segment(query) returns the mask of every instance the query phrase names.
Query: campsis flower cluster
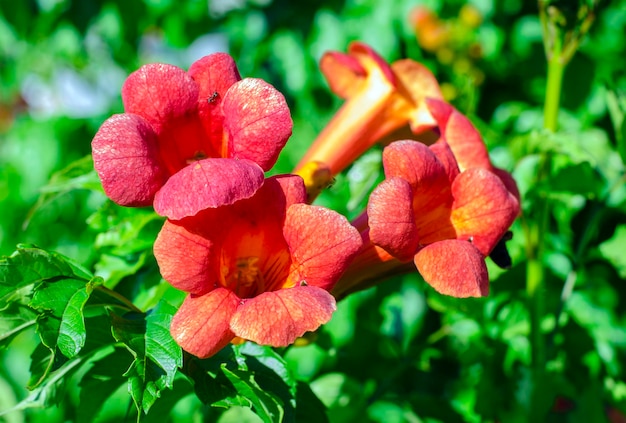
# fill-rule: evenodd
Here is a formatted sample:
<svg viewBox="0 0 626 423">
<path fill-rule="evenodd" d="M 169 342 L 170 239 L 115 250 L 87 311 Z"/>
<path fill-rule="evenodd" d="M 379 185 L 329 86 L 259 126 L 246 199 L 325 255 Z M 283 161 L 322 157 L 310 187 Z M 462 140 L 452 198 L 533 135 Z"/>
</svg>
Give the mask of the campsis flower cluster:
<svg viewBox="0 0 626 423">
<path fill-rule="evenodd" d="M 195 62 L 188 71 L 167 64 L 147 64 L 129 76 L 121 90 L 125 112 L 106 119 L 92 142 L 94 165 L 107 195 L 118 204 L 131 207 L 150 206 L 167 219 L 154 244 L 154 253 L 164 279 L 188 294 L 171 323 L 171 334 L 184 350 L 201 358 L 209 357 L 231 342 L 243 339 L 274 346 L 285 346 L 330 320 L 338 298 L 377 283 L 391 275 L 416 269 L 437 292 L 458 297 L 488 295 L 488 278 L 485 259 L 500 241 L 519 212 L 519 195 L 511 175 L 492 166 L 482 139 L 469 120 L 443 100 L 437 81 L 427 68 L 409 59 L 388 64 L 366 44 L 352 43 L 347 54 L 331 52 L 322 57 L 321 68 L 332 90 L 347 101 L 313 143 L 292 174 L 266 177 L 291 134 L 293 125 L 285 99 L 274 87 L 259 79 L 241 77 L 232 58 L 224 53 L 211 54 Z M 338 174 L 376 143 L 384 144 L 383 161 L 386 179 L 372 192 L 367 209 L 352 223 L 335 211 L 312 205 L 318 193 Z M 432 145 L 416 141 L 419 135 L 427 133 Z"/>
</svg>

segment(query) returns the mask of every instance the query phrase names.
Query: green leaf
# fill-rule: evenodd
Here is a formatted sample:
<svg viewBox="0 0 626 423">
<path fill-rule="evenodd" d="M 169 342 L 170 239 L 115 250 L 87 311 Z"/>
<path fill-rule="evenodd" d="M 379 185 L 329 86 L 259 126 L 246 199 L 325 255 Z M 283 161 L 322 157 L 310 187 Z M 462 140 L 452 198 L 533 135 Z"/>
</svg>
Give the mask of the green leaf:
<svg viewBox="0 0 626 423">
<path fill-rule="evenodd" d="M 297 386 L 296 407 L 296 412 L 295 421 L 299 423 L 327 423 L 329 420 L 326 412 L 326 408 L 319 398 L 314 394 L 309 385 L 303 382 L 298 382 Z"/>
<path fill-rule="evenodd" d="M 128 378 L 131 395 L 138 410 L 143 410 L 146 414 L 158 397 L 163 389 L 172 387 L 173 381 L 178 367 L 182 366 L 182 351 L 169 334 L 169 325 L 175 309 L 166 303 L 161 303 L 158 307 L 151 311 L 148 315 L 134 312 L 126 313 L 123 317 L 111 312 L 113 328 L 113 334 L 116 340 L 123 343 L 135 357 L 131 366 L 125 374 Z"/>
<path fill-rule="evenodd" d="M 245 342 L 239 346 L 235 347 L 235 351 L 239 353 L 255 359 L 264 366 L 258 366 L 254 368 L 249 364 L 250 360 L 247 360 L 249 368 L 257 373 L 261 370 L 270 370 L 284 382 L 289 387 L 291 392 L 295 394 L 295 389 L 297 382 L 293 374 L 287 365 L 285 359 L 281 356 L 270 346 L 264 346 L 251 342 Z"/>
<path fill-rule="evenodd" d="M 77 423 L 87 423 L 95 421 L 95 418 L 104 405 L 107 400 L 126 380 L 122 375 L 128 367 L 132 358 L 126 350 L 117 348 L 111 350 L 108 354 L 103 356 L 92 364 L 91 368 L 87 371 L 79 383 L 80 391 L 80 398 L 77 409 Z"/>
<path fill-rule="evenodd" d="M 252 373 L 236 369 L 230 371 L 226 366 L 226 364 L 222 364 L 221 368 L 223 373 L 234 386 L 239 396 L 247 400 L 249 404 L 260 418 L 266 423 L 278 422 L 282 421 L 284 411 L 281 404 L 272 396 L 258 385 Z"/>
<path fill-rule="evenodd" d="M 169 330 L 172 318 L 177 309 L 166 302 L 162 301 L 153 309 L 148 312 L 146 319 L 147 324 L 146 333 L 146 355 L 160 366 L 166 373 L 166 386 L 171 388 L 178 368 L 182 366 L 182 350 L 172 337 Z"/>
<path fill-rule="evenodd" d="M 24 224 L 27 225 L 37 211 L 62 195 L 73 190 L 83 189 L 102 192 L 102 185 L 93 167 L 93 160 L 91 155 L 87 155 L 52 175 L 47 185 L 40 189 L 41 193 L 36 203 L 29 212 Z"/>
<path fill-rule="evenodd" d="M 78 264 L 63 255 L 27 245 L 18 245 L 18 249 L 11 256 L 0 258 L 0 310 L 9 302 L 14 300 L 15 292 L 22 288 L 48 280 L 62 277 L 80 279 L 87 281 L 91 279 L 92 275 Z"/>
<path fill-rule="evenodd" d="M 24 304 L 16 301 L 9 304 L 7 306 L 0 310 L 0 348 L 7 347 L 16 336 L 26 330 L 32 327 L 36 324 L 36 316 L 38 315 Z"/>
<path fill-rule="evenodd" d="M 87 283 L 81 280 L 69 279 L 63 279 L 53 282 L 45 282 L 34 294 L 29 306 L 40 313 L 38 320 L 38 331 L 44 344 L 53 351 L 58 347 L 59 351 L 68 358 L 74 357 L 84 345 L 86 337 L 83 309 L 95 286 L 101 283 L 99 278 Z"/>
<path fill-rule="evenodd" d="M 623 251 L 626 251 L 626 224 L 622 224 L 617 227 L 612 237 L 606 241 L 599 245 L 599 249 L 603 256 L 615 267 L 621 278 L 626 278 L 626 256 Z"/>
<path fill-rule="evenodd" d="M 65 391 L 72 376 L 76 374 L 83 364 L 87 363 L 89 358 L 85 356 L 76 356 L 74 359 L 67 361 L 61 366 L 44 381 L 32 387 L 32 392 L 12 409 L 0 411 L 0 417 L 4 414 L 12 411 L 23 410 L 29 408 L 43 408 L 52 406 L 58 404 L 65 395 Z M 41 348 L 42 354 L 49 353 L 44 346 Z"/>
</svg>

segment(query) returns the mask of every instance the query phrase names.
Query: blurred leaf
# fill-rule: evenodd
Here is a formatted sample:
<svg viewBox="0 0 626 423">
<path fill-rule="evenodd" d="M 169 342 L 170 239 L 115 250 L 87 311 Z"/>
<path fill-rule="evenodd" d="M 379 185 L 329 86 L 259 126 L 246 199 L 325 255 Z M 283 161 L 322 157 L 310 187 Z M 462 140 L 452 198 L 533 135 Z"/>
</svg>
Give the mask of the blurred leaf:
<svg viewBox="0 0 626 423">
<path fill-rule="evenodd" d="M 10 344 L 14 337 L 21 333 L 23 331 L 35 325 L 37 314 L 29 308 L 22 302 L 15 301 L 10 303 L 0 310 L 0 348 L 5 348 Z"/>
<path fill-rule="evenodd" d="M 591 198 L 601 195 L 604 187 L 604 182 L 591 166 L 588 162 L 562 167 L 550 180 L 549 184 L 551 192 L 564 192 L 580 194 L 586 197 Z"/>
<path fill-rule="evenodd" d="M 24 226 L 27 226 L 35 213 L 40 209 L 66 193 L 73 190 L 82 189 L 103 192 L 101 183 L 93 167 L 93 160 L 91 155 L 88 155 L 72 163 L 63 169 L 53 174 L 50 178 L 48 184 L 40 189 L 41 194 L 36 203 L 29 212 L 24 222 Z"/>
<path fill-rule="evenodd" d="M 115 348 L 92 363 L 89 369 L 82 378 L 79 384 L 80 388 L 80 398 L 77 409 L 77 423 L 86 423 L 93 422 L 107 400 L 126 380 L 122 375 L 128 367 L 132 359 L 127 352 L 122 349 Z"/>
<path fill-rule="evenodd" d="M 406 351 L 421 327 L 424 316 L 427 310 L 426 302 L 423 294 L 417 287 L 415 280 L 406 278 L 399 291 L 387 296 L 381 305 L 381 312 L 385 319 L 380 329 L 385 335 L 394 339 L 401 345 L 404 351 Z"/>
<path fill-rule="evenodd" d="M 626 251 L 626 224 L 622 224 L 617 227 L 612 237 L 608 240 L 599 245 L 599 249 L 602 254 L 616 269 L 622 279 L 626 279 L 626 254 L 623 253 Z"/>
<path fill-rule="evenodd" d="M 4 410 L 0 411 L 0 417 L 4 414 L 16 410 L 21 410 L 29 408 L 44 408 L 59 404 L 63 397 L 68 386 L 70 378 L 77 373 L 81 366 L 88 361 L 87 357 L 77 356 L 71 360 L 68 360 L 45 380 L 34 388 L 31 393 L 13 408 L 9 410 Z M 48 351 L 45 347 L 42 347 L 41 351 Z"/>
<path fill-rule="evenodd" d="M 296 405 L 297 403 L 295 421 L 298 423 L 328 423 L 329 421 L 324 404 L 320 400 L 314 393 L 309 385 L 303 382 L 298 382 L 297 386 Z"/>
<path fill-rule="evenodd" d="M 343 373 L 328 373 L 318 378 L 310 384 L 311 389 L 313 392 L 327 408 L 327 413 L 331 422 L 338 422 L 357 421 L 363 418 L 365 413 L 366 404 L 363 386 Z"/>
<path fill-rule="evenodd" d="M 375 186 L 383 179 L 382 170 L 382 157 L 379 149 L 373 149 L 362 156 L 354 162 L 347 173 L 350 195 L 347 207 L 349 210 L 359 212 L 365 208 L 369 195 Z"/>
</svg>

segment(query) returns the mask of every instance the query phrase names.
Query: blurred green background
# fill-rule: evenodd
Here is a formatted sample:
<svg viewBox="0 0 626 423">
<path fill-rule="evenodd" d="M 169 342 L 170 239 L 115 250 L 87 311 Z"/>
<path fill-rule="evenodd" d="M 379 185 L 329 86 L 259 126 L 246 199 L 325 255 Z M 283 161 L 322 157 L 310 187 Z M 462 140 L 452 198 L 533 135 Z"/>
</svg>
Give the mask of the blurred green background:
<svg viewBox="0 0 626 423">
<path fill-rule="evenodd" d="M 129 211 L 111 204 L 103 194 L 89 158 L 91 139 L 104 119 L 123 110 L 119 90 L 127 75 L 146 62 L 166 62 L 186 68 L 196 59 L 216 51 L 227 51 L 235 58 L 242 76 L 262 77 L 285 94 L 294 118 L 294 133 L 273 172 L 288 172 L 342 103 L 329 90 L 317 66 L 321 55 L 328 50 L 345 51 L 350 40 L 364 40 L 389 61 L 407 57 L 423 62 L 434 71 L 448 100 L 471 118 L 483 134 L 495 164 L 513 172 L 522 190 L 524 215 L 533 220 L 539 200 L 551 199 L 543 260 L 548 272 L 544 333 L 547 338 L 546 422 L 585 422 L 612 421 L 626 405 L 625 359 L 626 355 L 626 207 L 624 181 L 626 86 L 626 0 L 605 2 L 564 75 L 560 131 L 549 138 L 541 133 L 546 79 L 546 62 L 536 2 L 518 0 L 432 1 L 404 0 L 287 1 L 283 0 L 60 0 L 18 1 L 0 0 L 0 255 L 11 255 L 18 243 L 30 243 L 65 254 L 118 286 L 128 297 L 146 306 L 160 279 L 149 247 L 161 223 L 148 211 Z M 525 288 L 523 220 L 516 222 L 509 248 L 515 266 L 506 272 L 489 263 L 493 293 L 486 299 L 457 300 L 436 294 L 415 273 L 342 300 L 335 317 L 311 344 L 281 351 L 297 378 L 310 386 L 334 422 L 440 422 L 518 421 L 528 414 L 532 339 Z M 382 177 L 378 151 L 359 160 L 318 201 L 352 218 L 361 211 L 373 186 Z M 0 353 L 0 411 L 25 398 L 32 339 L 22 336 Z M 258 421 L 246 408 L 232 407 L 216 414 L 187 393 L 168 417 L 173 421 Z M 68 386 L 69 396 L 59 407 L 8 414 L 5 421 L 76 421 L 72 410 L 79 395 Z M 537 160 L 548 144 L 554 163 L 549 180 L 536 181 Z M 114 402 L 100 414 L 99 421 L 119 421 L 129 404 Z M 417 6 L 426 7 L 434 14 L 415 28 Z M 570 16 L 576 14 L 576 1 L 553 2 Z M 574 278 L 574 294 L 564 288 L 569 278 Z M 126 396 L 122 383 L 117 398 Z"/>
</svg>

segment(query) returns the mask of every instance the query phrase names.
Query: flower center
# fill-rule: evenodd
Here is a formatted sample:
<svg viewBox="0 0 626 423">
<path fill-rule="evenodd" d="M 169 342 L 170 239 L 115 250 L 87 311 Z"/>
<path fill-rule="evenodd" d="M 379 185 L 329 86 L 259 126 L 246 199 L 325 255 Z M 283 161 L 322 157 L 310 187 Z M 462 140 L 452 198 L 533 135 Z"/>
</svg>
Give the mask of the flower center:
<svg viewBox="0 0 626 423">
<path fill-rule="evenodd" d="M 221 270 L 224 277 L 225 285 L 240 297 L 246 297 L 254 292 L 263 292 L 265 289 L 265 280 L 263 273 L 259 267 L 259 257 L 253 256 L 247 257 L 238 257 L 235 261 L 234 266 L 230 267 L 225 267 Z"/>
<path fill-rule="evenodd" d="M 196 151 L 192 157 L 186 160 L 186 163 L 189 164 L 193 163 L 200 160 L 205 159 L 208 157 L 206 153 L 204 151 L 198 150 L 200 151 Z"/>
</svg>

